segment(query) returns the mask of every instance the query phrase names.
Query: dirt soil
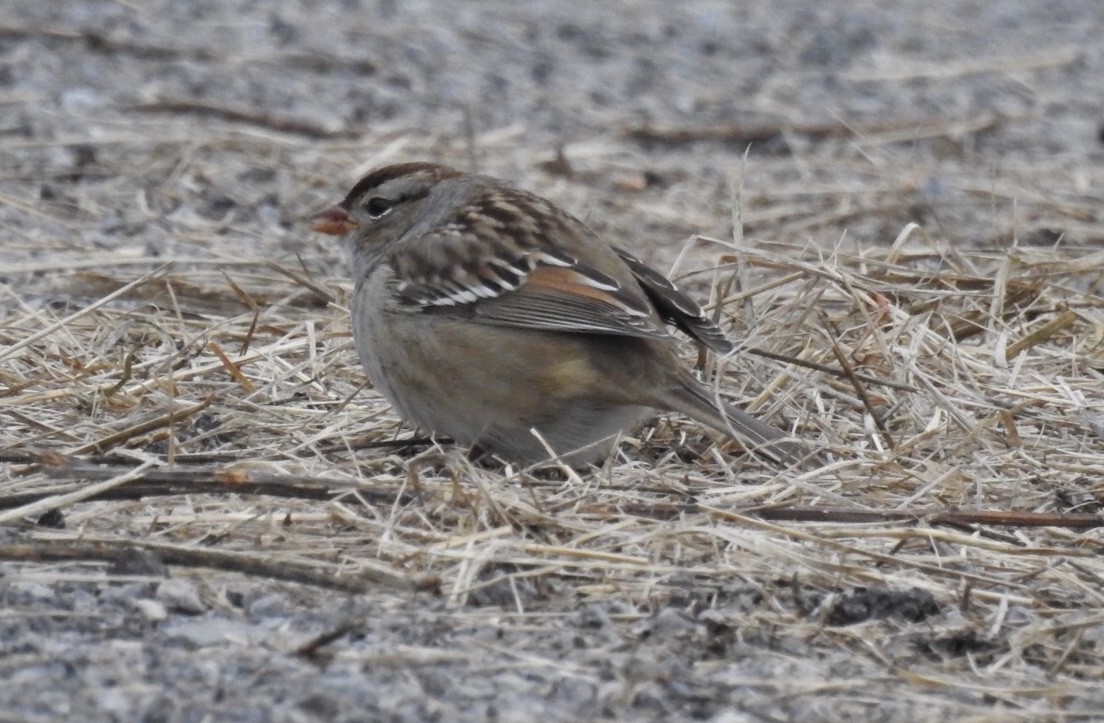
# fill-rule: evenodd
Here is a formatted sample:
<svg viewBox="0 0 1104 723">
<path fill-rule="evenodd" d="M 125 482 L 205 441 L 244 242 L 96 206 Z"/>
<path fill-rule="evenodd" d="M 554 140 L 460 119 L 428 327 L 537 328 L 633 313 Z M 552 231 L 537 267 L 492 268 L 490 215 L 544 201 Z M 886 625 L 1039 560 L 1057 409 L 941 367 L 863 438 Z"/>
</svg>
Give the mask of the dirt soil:
<svg viewBox="0 0 1104 723">
<path fill-rule="evenodd" d="M 15 0 L 0 13 L 0 719 L 41 721 L 578 720 L 1066 720 L 1104 717 L 1104 571 L 1099 520 L 1104 449 L 1104 4 L 1097 0 L 857 2 L 627 0 L 621 3 L 416 1 Z M 373 166 L 420 158 L 501 176 L 553 199 L 708 300 L 726 297 L 724 326 L 745 345 L 830 366 L 854 364 L 867 380 L 743 354 L 725 374 L 724 391 L 833 452 L 825 470 L 779 472 L 714 441 L 690 421 L 662 418 L 628 440 L 604 469 L 580 476 L 480 464 L 403 426 L 363 380 L 348 335 L 349 270 L 342 247 L 308 230 L 308 221 Z M 992 518 L 939 517 L 984 509 Z"/>
</svg>

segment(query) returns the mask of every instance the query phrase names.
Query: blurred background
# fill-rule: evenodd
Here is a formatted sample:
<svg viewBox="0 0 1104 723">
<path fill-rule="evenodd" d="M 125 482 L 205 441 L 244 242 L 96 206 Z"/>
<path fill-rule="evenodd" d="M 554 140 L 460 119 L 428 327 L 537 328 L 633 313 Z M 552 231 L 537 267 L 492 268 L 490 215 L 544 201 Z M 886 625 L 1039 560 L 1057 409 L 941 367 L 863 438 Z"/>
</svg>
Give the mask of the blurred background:
<svg viewBox="0 0 1104 723">
<path fill-rule="evenodd" d="M 301 253 L 322 242 L 304 231 L 302 219 L 342 193 L 366 168 L 397 159 L 432 159 L 503 176 L 550 195 L 626 246 L 671 246 L 698 232 L 726 238 L 731 232 L 733 182 L 741 188 L 744 229 L 755 240 L 820 245 L 889 243 L 908 220 L 957 243 L 989 245 L 1099 242 L 1094 193 L 1101 187 L 1102 12 L 1098 3 L 935 0 L 923 3 L 688 2 L 368 2 L 8 2 L 0 27 L 0 210 L 5 258 L 46 253 L 206 254 L 207 231 L 249 242 L 265 254 Z"/>
</svg>

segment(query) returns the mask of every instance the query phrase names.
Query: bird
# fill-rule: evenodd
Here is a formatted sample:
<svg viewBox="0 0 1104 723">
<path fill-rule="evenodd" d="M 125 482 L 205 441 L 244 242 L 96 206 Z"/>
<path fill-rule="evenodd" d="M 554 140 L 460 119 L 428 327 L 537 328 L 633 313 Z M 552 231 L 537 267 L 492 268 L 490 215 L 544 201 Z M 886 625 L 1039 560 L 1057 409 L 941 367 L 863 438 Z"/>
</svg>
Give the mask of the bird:
<svg viewBox="0 0 1104 723">
<path fill-rule="evenodd" d="M 351 326 L 356 348 L 367 376 L 402 419 L 420 429 L 497 455 L 503 462 L 527 465 L 556 460 L 581 469 L 604 461 L 619 438 L 660 412 L 682 413 L 727 436 L 737 437 L 755 454 L 777 464 L 797 464 L 807 457 L 809 449 L 782 431 L 725 402 L 680 362 L 672 327 L 721 355 L 733 352 L 734 345 L 688 294 L 627 250 L 609 244 L 577 218 L 543 198 L 498 179 L 428 162 L 405 162 L 374 169 L 354 184 L 343 200 L 314 217 L 313 231 L 347 238 L 355 287 L 351 299 Z"/>
</svg>

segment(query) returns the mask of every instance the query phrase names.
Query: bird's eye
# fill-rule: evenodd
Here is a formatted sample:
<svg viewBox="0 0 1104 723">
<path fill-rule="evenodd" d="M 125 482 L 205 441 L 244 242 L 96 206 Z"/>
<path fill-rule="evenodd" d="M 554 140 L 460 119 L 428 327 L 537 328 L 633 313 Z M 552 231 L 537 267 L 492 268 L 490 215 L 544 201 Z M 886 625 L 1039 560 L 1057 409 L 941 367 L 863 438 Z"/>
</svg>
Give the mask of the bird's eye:
<svg viewBox="0 0 1104 723">
<path fill-rule="evenodd" d="M 381 197 L 372 197 L 367 200 L 364 206 L 370 217 L 374 219 L 378 219 L 389 213 L 393 207 L 392 201 Z"/>
</svg>

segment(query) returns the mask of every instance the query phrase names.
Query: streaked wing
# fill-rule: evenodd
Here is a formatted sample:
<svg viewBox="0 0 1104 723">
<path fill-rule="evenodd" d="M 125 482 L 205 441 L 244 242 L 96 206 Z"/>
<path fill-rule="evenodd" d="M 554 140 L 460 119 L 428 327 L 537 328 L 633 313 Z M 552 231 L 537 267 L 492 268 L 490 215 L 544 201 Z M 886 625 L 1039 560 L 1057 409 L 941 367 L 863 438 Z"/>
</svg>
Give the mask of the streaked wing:
<svg viewBox="0 0 1104 723">
<path fill-rule="evenodd" d="M 396 277 L 396 296 L 411 310 L 456 315 L 482 323 L 548 330 L 670 338 L 632 273 L 594 238 L 580 252 L 595 257 L 605 269 L 612 263 L 620 279 L 598 270 L 593 264 L 552 247 L 547 239 L 594 236 L 582 223 L 535 196 L 505 189 L 483 195 L 459 212 L 457 222 L 400 244 L 389 260 Z"/>
<path fill-rule="evenodd" d="M 551 330 L 615 334 L 656 338 L 669 338 L 642 296 L 625 291 L 618 282 L 582 264 L 576 264 L 569 267 L 554 267 L 538 264 L 517 290 L 474 305 L 471 318 L 487 322 Z"/>
<path fill-rule="evenodd" d="M 703 309 L 662 274 L 648 266 L 631 254 L 615 246 L 614 250 L 628 266 L 663 319 L 674 325 L 693 338 L 719 354 L 726 354 L 732 351 L 734 346 L 717 324 L 704 315 Z"/>
</svg>

